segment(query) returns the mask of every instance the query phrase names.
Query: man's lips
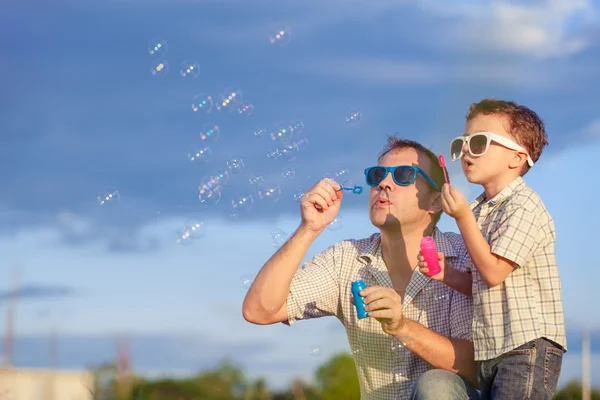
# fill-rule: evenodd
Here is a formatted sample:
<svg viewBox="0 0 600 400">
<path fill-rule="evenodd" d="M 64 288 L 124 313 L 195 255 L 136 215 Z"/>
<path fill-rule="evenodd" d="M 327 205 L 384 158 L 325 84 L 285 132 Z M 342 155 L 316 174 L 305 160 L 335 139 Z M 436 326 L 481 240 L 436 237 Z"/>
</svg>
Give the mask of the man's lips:
<svg viewBox="0 0 600 400">
<path fill-rule="evenodd" d="M 379 197 L 376 202 L 377 205 L 388 205 L 392 204 L 388 199 L 383 197 Z"/>
</svg>

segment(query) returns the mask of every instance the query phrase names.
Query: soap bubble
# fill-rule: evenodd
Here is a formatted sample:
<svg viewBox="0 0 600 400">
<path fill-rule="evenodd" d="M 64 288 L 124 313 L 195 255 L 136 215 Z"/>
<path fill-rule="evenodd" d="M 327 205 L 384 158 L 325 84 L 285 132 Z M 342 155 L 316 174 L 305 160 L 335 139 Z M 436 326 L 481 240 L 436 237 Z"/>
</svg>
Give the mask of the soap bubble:
<svg viewBox="0 0 600 400">
<path fill-rule="evenodd" d="M 263 128 L 258 128 L 254 129 L 254 136 L 257 137 L 263 137 L 267 134 L 267 130 Z"/>
<path fill-rule="evenodd" d="M 156 60 L 158 61 L 153 61 L 151 65 L 150 71 L 153 76 L 163 76 L 167 75 L 169 70 L 168 66 L 168 62 L 165 60 Z"/>
<path fill-rule="evenodd" d="M 284 46 L 288 44 L 291 40 L 291 31 L 289 27 L 283 24 L 279 24 L 274 26 L 270 33 L 268 37 L 269 42 L 273 45 Z"/>
<path fill-rule="evenodd" d="M 189 160 L 197 164 L 204 164 L 209 161 L 212 155 L 210 148 L 206 147 L 200 147 L 195 149 L 192 152 L 188 153 Z"/>
<path fill-rule="evenodd" d="M 270 133 L 270 136 L 272 140 L 286 141 L 292 138 L 293 133 L 292 129 L 289 125 L 282 123 L 275 123 Z"/>
<path fill-rule="evenodd" d="M 208 113 L 213 110 L 214 103 L 213 98 L 209 95 L 203 93 L 199 93 L 193 97 L 192 102 L 192 108 L 193 112 L 198 113 Z"/>
<path fill-rule="evenodd" d="M 185 229 L 189 234 L 190 239 L 197 239 L 201 238 L 205 235 L 206 231 L 204 222 L 195 218 L 191 218 L 186 221 L 185 225 Z"/>
<path fill-rule="evenodd" d="M 201 203 L 205 206 L 212 206 L 218 204 L 221 198 L 221 192 L 220 188 L 211 188 L 201 187 L 199 190 L 199 199 Z"/>
<path fill-rule="evenodd" d="M 237 109 L 238 114 L 244 116 L 250 116 L 252 113 L 254 108 L 252 104 L 246 103 L 242 103 Z"/>
<path fill-rule="evenodd" d="M 295 135 L 296 136 L 300 134 L 304 131 L 304 123 L 301 121 L 300 121 L 296 120 L 298 121 L 293 121 L 290 126 L 290 128 L 294 136 Z"/>
<path fill-rule="evenodd" d="M 200 139 L 205 142 L 212 142 L 216 141 L 219 137 L 220 133 L 220 129 L 218 125 L 210 123 L 205 125 L 204 124 L 203 129 L 200 133 Z"/>
<path fill-rule="evenodd" d="M 232 209 L 233 207 L 235 213 L 239 216 L 239 212 L 247 212 L 251 210 L 254 204 L 254 197 L 248 193 L 242 194 L 236 194 L 231 201 Z"/>
<path fill-rule="evenodd" d="M 262 185 L 264 183 L 264 179 L 262 176 L 252 175 L 249 179 L 249 183 L 253 186 L 257 187 Z"/>
<path fill-rule="evenodd" d="M 175 236 L 175 240 L 177 244 L 184 245 L 188 245 L 192 244 L 191 235 L 189 231 L 185 229 L 181 229 L 176 232 Z"/>
<path fill-rule="evenodd" d="M 206 176 L 203 180 L 204 184 L 206 184 L 210 188 L 218 188 L 228 183 L 230 176 L 229 170 L 217 170 Z"/>
<path fill-rule="evenodd" d="M 248 275 L 245 275 L 240 278 L 240 285 L 244 290 L 248 290 L 252 284 L 253 280 L 253 278 L 252 277 Z"/>
<path fill-rule="evenodd" d="M 151 56 L 164 55 L 166 54 L 168 49 L 166 40 L 158 39 L 153 39 L 149 42 L 148 47 L 148 51 Z"/>
<path fill-rule="evenodd" d="M 229 171 L 233 174 L 239 174 L 244 168 L 244 163 L 242 159 L 233 157 L 227 161 L 227 166 Z"/>
<path fill-rule="evenodd" d="M 308 139 L 304 138 L 298 138 L 298 139 L 294 141 L 294 145 L 297 151 L 301 151 L 305 149 L 307 147 L 308 143 Z"/>
<path fill-rule="evenodd" d="M 351 109 L 347 114 L 345 118 L 346 122 L 350 125 L 356 125 L 361 121 L 362 117 L 362 112 L 356 109 Z"/>
<path fill-rule="evenodd" d="M 300 202 L 305 193 L 302 189 L 299 189 L 295 191 L 293 195 L 294 199 L 296 202 Z"/>
<path fill-rule="evenodd" d="M 339 182 L 342 182 L 348 180 L 349 175 L 349 171 L 348 169 L 344 169 L 335 173 L 333 179 Z"/>
<path fill-rule="evenodd" d="M 268 159 L 273 160 L 275 160 L 279 158 L 280 157 L 280 153 L 278 149 L 269 149 L 266 154 Z"/>
<path fill-rule="evenodd" d="M 198 77 L 200 73 L 200 68 L 198 63 L 194 62 L 190 62 L 184 61 L 180 69 L 180 76 L 187 79 L 194 79 Z"/>
<path fill-rule="evenodd" d="M 258 195 L 259 199 L 265 202 L 274 203 L 278 201 L 281 194 L 281 190 L 278 184 L 272 184 L 258 190 Z"/>
<path fill-rule="evenodd" d="M 115 206 L 119 203 L 120 197 L 119 191 L 112 188 L 107 189 L 97 196 L 97 200 L 100 205 L 104 207 L 111 207 Z"/>
<path fill-rule="evenodd" d="M 282 175 L 284 179 L 292 179 L 294 178 L 296 174 L 295 170 L 290 168 L 287 168 L 283 171 Z"/>
<path fill-rule="evenodd" d="M 287 161 L 293 161 L 296 159 L 297 153 L 297 148 L 293 145 L 295 144 L 284 144 L 283 146 L 278 149 L 279 157 L 279 158 L 283 159 Z"/>
<path fill-rule="evenodd" d="M 335 216 L 337 217 L 326 227 L 331 231 L 338 231 L 342 229 L 343 227 L 343 221 L 341 216 L 339 215 Z"/>
<path fill-rule="evenodd" d="M 220 99 L 214 104 L 218 111 L 232 110 L 236 108 L 240 104 L 242 95 L 240 90 L 229 88 L 225 88 L 218 97 Z"/>
<path fill-rule="evenodd" d="M 274 229 L 274 230 L 270 232 L 270 236 L 272 244 L 275 247 L 280 247 L 288 240 L 288 236 L 283 230 L 279 229 Z"/>
<path fill-rule="evenodd" d="M 312 356 L 317 357 L 321 355 L 321 347 L 317 345 L 311 345 L 309 349 L 309 354 Z"/>
</svg>

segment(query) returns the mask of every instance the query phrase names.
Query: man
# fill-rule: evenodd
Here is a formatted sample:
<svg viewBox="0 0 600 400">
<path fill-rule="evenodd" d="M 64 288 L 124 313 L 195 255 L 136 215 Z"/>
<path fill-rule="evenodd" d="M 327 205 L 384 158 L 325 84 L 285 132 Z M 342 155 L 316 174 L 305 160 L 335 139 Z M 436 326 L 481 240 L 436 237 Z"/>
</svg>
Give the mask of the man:
<svg viewBox="0 0 600 400">
<path fill-rule="evenodd" d="M 433 236 L 438 248 L 457 271 L 465 271 L 468 254 L 459 235 L 441 232 L 435 227 L 442 210 L 439 188 L 443 185 L 443 172 L 434 154 L 416 142 L 390 137 L 375 167 L 368 168 L 365 172 L 367 183 L 370 187 L 369 214 L 372 223 L 381 232 L 360 240 L 344 240 L 331 246 L 298 269 L 312 243 L 338 213 L 344 195 L 338 183 L 325 178 L 306 193 L 301 200 L 302 221 L 295 233 L 265 264 L 255 279 L 244 300 L 243 315 L 248 322 L 265 325 L 281 322 L 291 325 L 297 320 L 335 315 L 343 324 L 354 356 L 363 399 L 383 400 L 412 398 L 417 399 L 462 399 L 477 398 L 477 393 L 471 385 L 476 385 L 476 367 L 471 336 L 472 304 L 470 299 L 448 285 L 425 276 L 417 268 L 420 240 L 425 236 Z M 352 299 L 351 281 L 363 279 L 368 288 L 361 292 L 370 318 L 358 319 Z M 451 273 L 445 280 L 454 279 Z"/>
</svg>

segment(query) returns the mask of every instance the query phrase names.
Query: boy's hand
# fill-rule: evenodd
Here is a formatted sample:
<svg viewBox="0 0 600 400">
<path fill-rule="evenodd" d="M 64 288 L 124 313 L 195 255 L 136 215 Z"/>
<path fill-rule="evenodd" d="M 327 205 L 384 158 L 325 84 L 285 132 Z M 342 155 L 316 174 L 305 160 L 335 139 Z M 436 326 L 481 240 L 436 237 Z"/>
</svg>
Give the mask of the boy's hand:
<svg viewBox="0 0 600 400">
<path fill-rule="evenodd" d="M 466 217 L 472 212 L 469 204 L 467 200 L 461 192 L 453 186 L 448 184 L 444 184 L 442 188 L 441 195 L 442 204 L 444 212 L 445 212 L 452 217 L 458 220 Z"/>
<path fill-rule="evenodd" d="M 442 252 L 437 252 L 439 262 L 441 271 L 437 274 L 431 277 L 431 279 L 442 281 L 444 280 L 445 265 L 444 256 Z M 419 259 L 418 265 L 420 272 L 427 276 L 429 276 L 428 274 L 429 270 L 426 262 L 420 251 L 418 255 L 418 261 Z"/>
</svg>

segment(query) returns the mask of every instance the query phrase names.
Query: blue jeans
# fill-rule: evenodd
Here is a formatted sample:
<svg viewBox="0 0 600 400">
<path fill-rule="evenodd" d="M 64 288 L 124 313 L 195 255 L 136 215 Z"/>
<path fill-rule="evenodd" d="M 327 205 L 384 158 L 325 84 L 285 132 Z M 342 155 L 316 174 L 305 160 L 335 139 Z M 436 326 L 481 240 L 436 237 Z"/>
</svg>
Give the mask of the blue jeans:
<svg viewBox="0 0 600 400">
<path fill-rule="evenodd" d="M 476 389 L 472 387 L 469 383 L 460 376 L 454 373 L 445 370 L 437 369 L 432 369 L 421 375 L 415 385 L 411 398 L 411 400 L 477 400 L 480 398 Z"/>
<path fill-rule="evenodd" d="M 494 359 L 479 362 L 478 375 L 482 399 L 507 400 L 519 399 L 528 400 L 538 400 L 552 399 L 557 386 L 562 364 L 563 350 L 553 343 L 543 338 L 539 338 L 525 344 Z"/>
</svg>

